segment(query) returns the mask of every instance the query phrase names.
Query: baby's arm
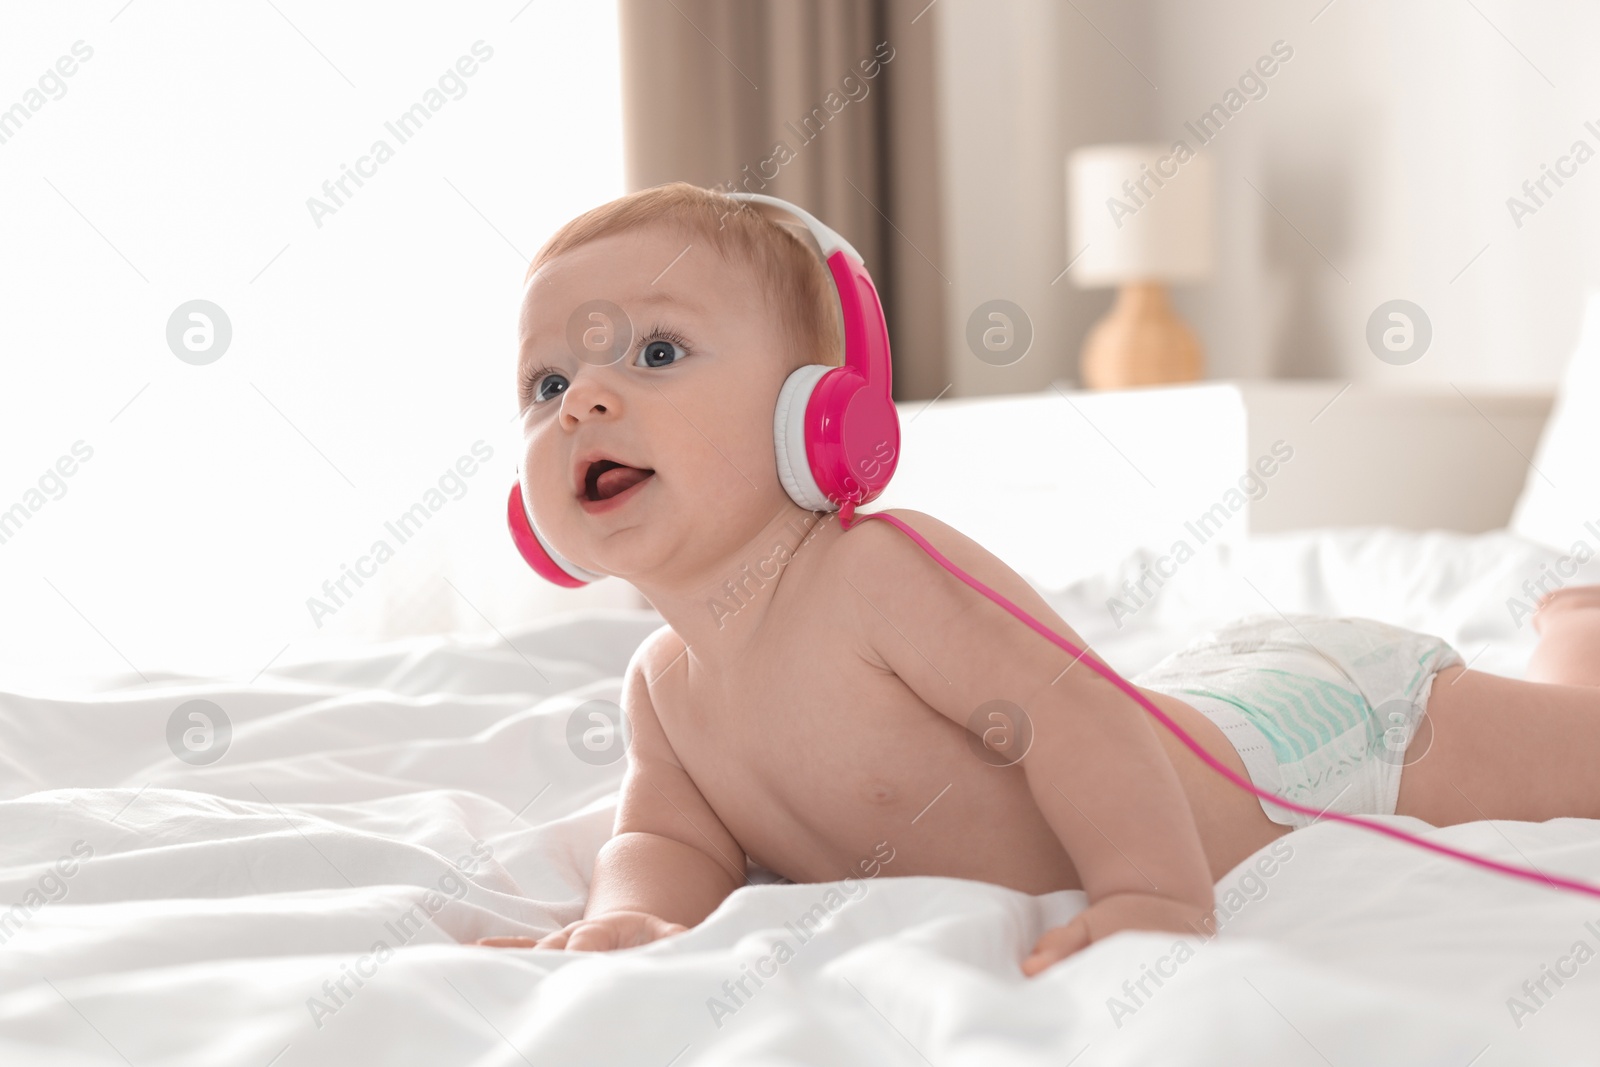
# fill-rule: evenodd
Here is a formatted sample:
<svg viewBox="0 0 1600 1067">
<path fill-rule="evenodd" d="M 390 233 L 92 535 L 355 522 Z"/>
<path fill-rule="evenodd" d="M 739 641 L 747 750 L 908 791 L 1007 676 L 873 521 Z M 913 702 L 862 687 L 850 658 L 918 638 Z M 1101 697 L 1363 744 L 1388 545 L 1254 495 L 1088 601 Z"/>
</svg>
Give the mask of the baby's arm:
<svg viewBox="0 0 1600 1067">
<path fill-rule="evenodd" d="M 1214 898 L 1210 869 L 1185 792 L 1146 710 L 1084 662 L 1073 665 L 1073 657 L 944 568 L 901 531 L 882 521 L 861 521 L 841 538 L 848 581 L 864 655 L 899 676 L 925 703 L 969 730 L 975 710 L 991 700 L 1005 700 L 1024 709 L 1035 737 L 1021 763 L 1034 801 L 1064 846 L 1082 882 L 1090 906 L 1067 925 L 1048 932 L 1022 967 L 1028 975 L 1118 929 L 1155 929 L 1207 934 L 1212 929 Z M 891 509 L 953 563 L 1077 646 L 1085 643 L 1020 576 L 968 537 L 923 513 Z"/>
<path fill-rule="evenodd" d="M 583 918 L 538 940 L 511 937 L 483 939 L 480 943 L 504 947 L 527 947 L 603 951 L 645 943 L 698 924 L 746 880 L 743 851 L 679 763 L 659 723 L 646 681 L 658 682 L 683 644 L 665 627 L 646 640 L 629 663 L 624 684 L 623 705 L 631 736 L 613 836 L 598 852 Z"/>
</svg>

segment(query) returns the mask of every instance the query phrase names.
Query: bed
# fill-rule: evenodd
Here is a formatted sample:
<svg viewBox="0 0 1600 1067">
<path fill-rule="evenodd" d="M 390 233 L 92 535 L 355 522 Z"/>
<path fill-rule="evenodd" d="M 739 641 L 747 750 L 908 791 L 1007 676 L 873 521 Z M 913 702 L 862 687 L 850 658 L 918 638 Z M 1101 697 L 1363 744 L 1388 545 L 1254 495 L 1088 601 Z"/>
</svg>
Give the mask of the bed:
<svg viewBox="0 0 1600 1067">
<path fill-rule="evenodd" d="M 660 620 L 650 609 L 584 609 L 484 639 L 448 635 L 377 644 L 355 654 L 275 666 L 250 682 L 172 676 L 80 694 L 0 693 L 0 1064 L 62 1065 L 555 1064 L 1317 1064 L 1593 1064 L 1600 1004 L 1600 902 L 1481 871 L 1332 821 L 1297 832 L 1230 871 L 1216 886 L 1222 932 L 1212 940 L 1120 933 L 1030 981 L 1017 964 L 1038 935 L 1084 906 L 1081 892 L 1033 897 L 979 882 L 918 876 L 799 886 L 760 870 L 700 926 L 664 942 L 605 954 L 510 951 L 470 945 L 486 934 L 542 934 L 581 915 L 593 857 L 610 832 L 623 764 L 620 748 L 589 743 L 614 713 L 628 657 Z M 1066 573 L 1035 568 L 1028 578 L 1112 665 L 1131 678 L 1211 622 L 1257 610 L 1364 615 L 1439 634 L 1475 667 L 1519 676 L 1535 639 L 1506 606 L 1520 584 L 1571 553 L 1566 543 L 1528 532 L 1550 508 L 1519 508 L 1524 527 L 1476 533 L 1366 526 L 1250 534 L 1243 526 L 1215 539 L 1130 618 L 1114 618 L 1106 602 L 1161 555 L 1159 539 Z M 1395 816 L 1386 821 L 1452 846 L 1600 883 L 1600 822 L 1472 823 L 1443 829 Z M 1581 435 L 1594 410 L 1565 392 L 1552 422 Z M 1537 462 L 1561 470 L 1560 442 L 1547 431 Z"/>
</svg>

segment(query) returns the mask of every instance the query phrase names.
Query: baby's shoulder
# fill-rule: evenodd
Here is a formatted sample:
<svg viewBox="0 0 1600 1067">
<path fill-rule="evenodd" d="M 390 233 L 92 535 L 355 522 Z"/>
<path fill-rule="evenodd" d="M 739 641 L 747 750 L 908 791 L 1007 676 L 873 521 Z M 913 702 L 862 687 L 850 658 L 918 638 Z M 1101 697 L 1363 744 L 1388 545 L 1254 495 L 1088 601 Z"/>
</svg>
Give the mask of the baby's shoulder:
<svg viewBox="0 0 1600 1067">
<path fill-rule="evenodd" d="M 663 624 L 644 638 L 634 653 L 629 665 L 629 672 L 636 684 L 642 684 L 647 694 L 655 701 L 661 698 L 664 681 L 669 678 L 674 667 L 683 662 L 687 645 L 681 636 L 668 624 Z"/>
<path fill-rule="evenodd" d="M 950 545 L 968 540 L 958 531 L 926 513 L 904 508 L 890 508 L 859 516 L 838 540 L 836 549 L 839 565 L 850 575 L 874 576 L 879 580 L 893 580 L 901 561 L 916 561 L 925 556 L 925 550 L 896 523 L 880 520 L 870 520 L 869 515 L 883 515 L 897 520 L 934 546 L 948 552 Z"/>
</svg>

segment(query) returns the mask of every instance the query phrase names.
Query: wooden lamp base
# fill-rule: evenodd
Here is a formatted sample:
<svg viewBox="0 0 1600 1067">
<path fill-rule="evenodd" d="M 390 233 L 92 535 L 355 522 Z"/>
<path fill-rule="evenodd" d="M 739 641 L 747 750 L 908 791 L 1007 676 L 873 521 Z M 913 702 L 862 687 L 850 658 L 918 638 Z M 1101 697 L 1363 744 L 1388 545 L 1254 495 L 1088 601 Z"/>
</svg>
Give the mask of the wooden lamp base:
<svg viewBox="0 0 1600 1067">
<path fill-rule="evenodd" d="M 1092 328 L 1085 340 L 1080 357 L 1080 376 L 1085 389 L 1108 389 L 1196 381 L 1204 375 L 1203 348 L 1195 335 L 1170 306 L 1164 284 L 1157 282 L 1124 283 L 1112 310 Z"/>
</svg>

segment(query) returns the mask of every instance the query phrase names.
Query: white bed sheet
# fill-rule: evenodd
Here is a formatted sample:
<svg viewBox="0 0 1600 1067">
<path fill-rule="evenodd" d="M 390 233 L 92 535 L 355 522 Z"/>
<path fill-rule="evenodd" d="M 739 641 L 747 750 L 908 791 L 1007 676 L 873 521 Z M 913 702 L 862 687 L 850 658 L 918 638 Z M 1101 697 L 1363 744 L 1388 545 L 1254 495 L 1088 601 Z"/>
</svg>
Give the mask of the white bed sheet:
<svg viewBox="0 0 1600 1067">
<path fill-rule="evenodd" d="M 1038 934 L 1082 908 L 1081 892 L 1035 897 L 960 879 L 877 877 L 850 901 L 833 885 L 789 885 L 761 875 L 691 932 L 644 948 L 600 954 L 492 950 L 461 943 L 486 934 L 541 933 L 580 916 L 593 856 L 610 831 L 622 762 L 596 768 L 571 757 L 565 742 L 568 714 L 586 699 L 618 700 L 627 657 L 659 620 L 649 612 L 597 611 L 510 633 L 509 645 L 434 638 L 381 647 L 362 657 L 277 668 L 252 683 L 176 678 L 72 697 L 0 694 L 0 905 L 55 894 L 0 945 L 0 1064 L 438 1064 L 1147 1064 L 1525 1064 L 1597 1062 L 1600 962 L 1585 961 L 1536 1005 L 1521 988 L 1583 943 L 1600 949 L 1600 902 L 1470 869 L 1362 830 L 1327 822 L 1285 838 L 1294 854 L 1262 879 L 1245 863 L 1218 884 L 1219 901 L 1240 904 L 1213 942 L 1191 939 L 1180 963 L 1171 935 L 1119 934 L 1031 981 L 1017 967 Z M 1482 668 L 1520 674 L 1533 634 L 1513 626 L 1504 598 L 1557 553 L 1508 534 L 1463 535 L 1372 529 L 1262 537 L 1187 564 L 1120 630 L 1104 608 L 1124 573 L 1102 575 L 1047 595 L 1100 654 L 1131 676 L 1208 624 L 1258 609 L 1363 614 L 1440 633 Z M 1600 883 L 1600 822 L 1476 823 L 1439 830 L 1399 816 L 1389 821 L 1452 845 Z M 165 721 L 179 702 L 199 697 L 225 708 L 235 732 L 228 754 L 208 768 L 182 764 L 166 750 Z M 796 952 L 740 1004 L 723 990 L 784 937 Z M 786 926 L 820 903 L 830 923 L 803 944 Z M 58 883 L 48 873 L 81 840 L 94 854 Z M 1172 975 L 1136 998 L 1125 989 L 1155 967 Z M 347 997 L 324 990 L 354 968 L 364 975 Z M 467 878 L 452 866 L 475 851 L 490 858 Z M 432 916 L 417 929 L 397 926 L 405 913 Z M 714 1018 L 712 997 L 737 1011 Z M 1535 1009 L 1513 1017 L 1511 996 Z"/>
</svg>

